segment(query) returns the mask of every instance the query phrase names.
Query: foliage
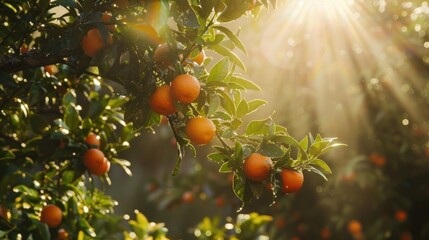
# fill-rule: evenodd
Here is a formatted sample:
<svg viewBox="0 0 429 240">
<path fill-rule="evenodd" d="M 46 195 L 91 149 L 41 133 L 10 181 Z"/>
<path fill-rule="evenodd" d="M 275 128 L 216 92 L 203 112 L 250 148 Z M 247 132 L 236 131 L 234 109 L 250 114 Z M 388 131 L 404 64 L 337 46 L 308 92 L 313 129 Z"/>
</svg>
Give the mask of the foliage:
<svg viewBox="0 0 429 240">
<path fill-rule="evenodd" d="M 272 217 L 265 215 L 260 215 L 257 213 L 252 213 L 248 214 L 239 214 L 235 221 L 229 220 L 226 224 L 221 224 L 218 218 L 211 219 L 206 217 L 197 226 L 194 231 L 194 235 L 199 239 L 259 239 L 264 236 L 267 237 L 267 224 L 272 221 Z"/>
<path fill-rule="evenodd" d="M 24 1 L 2 1 L 0 7 L 0 20 L 4 23 L 0 27 L 0 75 L 0 177 L 1 207 L 10 211 L 0 222 L 0 235 L 13 239 L 18 238 L 49 239 L 57 237 L 59 229 L 49 227 L 39 221 L 41 209 L 47 204 L 55 204 L 61 208 L 65 219 L 59 228 L 65 229 L 71 238 L 88 239 L 96 238 L 107 239 L 124 232 L 125 239 L 134 238 L 126 226 L 119 225 L 123 219 L 112 214 L 117 203 L 99 189 L 110 183 L 109 174 L 98 177 L 89 174 L 81 158 L 88 149 L 96 147 L 85 142 L 85 138 L 92 132 L 101 137 L 100 149 L 113 167 L 120 167 L 131 176 L 130 164 L 127 160 L 118 158 L 118 153 L 130 148 L 129 142 L 144 129 L 151 130 L 161 122 L 162 117 L 150 109 L 148 99 L 157 87 L 170 84 L 174 77 L 183 73 L 194 75 L 201 83 L 201 92 L 196 101 L 190 104 L 175 103 L 177 113 L 166 116 L 177 141 L 178 163 L 172 174 L 177 174 L 186 149 L 199 149 L 189 142 L 184 131 L 187 121 L 198 116 L 209 117 L 216 124 L 217 142 L 208 158 L 220 164 L 220 173 L 234 172 L 233 190 L 243 204 L 261 196 L 265 183 L 253 183 L 245 179 L 242 170 L 242 161 L 254 151 L 273 158 L 274 164 L 269 181 L 273 183 L 271 204 L 278 195 L 280 187 L 278 172 L 285 167 L 312 171 L 324 177 L 331 172 L 327 164 L 318 157 L 337 145 L 333 138 L 307 137 L 299 142 L 290 136 L 285 128 L 275 123 L 271 117 L 245 124 L 245 118 L 267 103 L 260 99 L 247 100 L 244 95 L 245 90 L 260 90 L 258 86 L 243 76 L 245 67 L 235 50 L 246 54 L 246 49 L 235 33 L 223 25 L 244 15 L 256 15 L 262 6 L 276 6 L 276 1 L 262 1 L 255 6 L 253 1 L 218 1 L 212 0 L 190 1 L 129 1 L 91 0 L 82 1 L 60 0 L 29 0 Z M 129 223 L 138 239 L 149 236 L 161 239 L 166 235 L 162 226 L 149 224 L 142 215 L 137 214 L 137 220 Z M 85 55 L 83 38 L 90 37 L 87 31 L 96 29 L 99 35 L 95 57 Z M 217 53 L 219 57 L 207 59 L 202 66 L 188 61 L 202 49 Z M 169 47 L 161 62 L 155 59 L 156 50 L 161 43 Z M 104 19 L 105 11 L 112 15 L 109 21 Z"/>
</svg>

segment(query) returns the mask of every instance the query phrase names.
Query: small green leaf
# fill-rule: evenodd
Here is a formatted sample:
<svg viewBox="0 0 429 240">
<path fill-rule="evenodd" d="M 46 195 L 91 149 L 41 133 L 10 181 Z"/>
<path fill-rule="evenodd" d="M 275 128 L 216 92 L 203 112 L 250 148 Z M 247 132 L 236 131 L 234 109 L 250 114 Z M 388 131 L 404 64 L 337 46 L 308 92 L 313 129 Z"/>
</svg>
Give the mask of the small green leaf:
<svg viewBox="0 0 429 240">
<path fill-rule="evenodd" d="M 229 158 L 225 155 L 221 153 L 212 153 L 208 155 L 207 154 L 207 158 L 213 161 L 218 163 L 222 163 Z"/>
<path fill-rule="evenodd" d="M 269 143 L 262 146 L 262 147 L 257 150 L 257 152 L 258 152 L 265 156 L 272 158 L 279 158 L 283 156 L 285 152 L 284 152 L 282 148 L 276 145 L 276 144 Z"/>
<path fill-rule="evenodd" d="M 219 44 L 215 44 L 217 45 L 210 45 L 210 48 L 217 52 L 218 53 L 223 56 L 229 57 L 231 61 L 232 61 L 245 71 L 246 71 L 246 68 L 244 64 L 240 58 L 233 52 L 229 49 Z"/>
<path fill-rule="evenodd" d="M 233 190 L 236 196 L 242 201 L 244 200 L 244 196 L 245 186 L 241 178 L 236 174 L 234 174 L 233 179 Z"/>
<path fill-rule="evenodd" d="M 71 89 L 63 96 L 62 103 L 62 104 L 66 106 L 71 104 L 72 103 L 76 104 L 76 94 L 74 90 L 72 89 Z"/>
<path fill-rule="evenodd" d="M 227 173 L 232 172 L 232 168 L 230 166 L 229 162 L 226 162 L 222 164 L 219 170 L 220 173 Z"/>
<path fill-rule="evenodd" d="M 228 58 L 223 58 L 213 66 L 207 79 L 207 82 L 211 82 L 216 81 L 220 82 L 224 80 L 228 74 L 229 72 L 229 62 Z"/>
<path fill-rule="evenodd" d="M 89 223 L 86 219 L 82 218 L 80 218 L 78 222 L 81 228 L 85 234 L 91 237 L 96 237 L 96 234 L 94 229 Z"/>
<path fill-rule="evenodd" d="M 69 130 L 73 130 L 77 128 L 79 126 L 80 122 L 81 121 L 80 116 L 76 107 L 74 104 L 71 104 L 66 107 L 66 108 L 64 116 L 64 122 L 68 128 Z"/>
<path fill-rule="evenodd" d="M 330 168 L 323 160 L 319 159 L 315 159 L 311 161 L 311 164 L 319 167 L 327 173 L 332 174 L 332 172 Z"/>
<path fill-rule="evenodd" d="M 308 149 L 308 145 L 309 139 L 308 141 L 308 136 L 306 136 L 300 141 L 299 145 L 302 146 L 300 147 L 306 151 Z"/>
<path fill-rule="evenodd" d="M 3 160 L 10 160 L 15 159 L 15 155 L 12 151 L 8 150 L 0 150 L 0 161 Z"/>
<path fill-rule="evenodd" d="M 243 99 L 238 105 L 236 113 L 236 117 L 239 118 L 240 118 L 248 114 L 249 112 L 249 107 L 247 101 Z"/>
<path fill-rule="evenodd" d="M 247 55 L 247 51 L 244 45 L 238 37 L 229 29 L 225 27 L 221 26 L 214 26 L 212 27 L 222 32 L 228 36 L 232 41 L 236 47 L 237 47 L 241 50 Z"/>
<path fill-rule="evenodd" d="M 251 81 L 247 79 L 242 78 L 237 76 L 232 76 L 228 82 L 228 84 L 236 84 L 241 86 L 246 89 L 252 90 L 261 91 L 261 89 L 258 85 Z"/>
<path fill-rule="evenodd" d="M 269 127 L 267 124 L 269 120 L 270 119 L 266 119 L 262 120 L 254 120 L 249 123 L 246 128 L 246 134 L 249 135 L 265 135 L 269 133 Z"/>
</svg>

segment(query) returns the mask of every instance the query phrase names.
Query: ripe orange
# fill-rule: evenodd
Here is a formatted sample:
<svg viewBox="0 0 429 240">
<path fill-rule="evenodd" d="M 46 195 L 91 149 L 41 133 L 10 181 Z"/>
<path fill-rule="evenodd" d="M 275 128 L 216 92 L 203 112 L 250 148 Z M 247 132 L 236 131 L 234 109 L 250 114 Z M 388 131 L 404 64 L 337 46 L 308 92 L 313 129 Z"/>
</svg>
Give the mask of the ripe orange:
<svg viewBox="0 0 429 240">
<path fill-rule="evenodd" d="M 269 176 L 270 170 L 272 165 L 272 161 L 271 158 L 262 155 L 258 153 L 252 153 L 249 157 L 244 160 L 243 167 L 244 173 L 247 178 L 252 181 L 259 182 L 266 180 Z"/>
<path fill-rule="evenodd" d="M 286 225 L 286 219 L 284 217 L 280 217 L 275 221 L 275 225 L 277 229 L 283 229 Z"/>
<path fill-rule="evenodd" d="M 175 57 L 173 52 L 170 48 L 167 43 L 162 43 L 164 44 L 161 44 L 155 49 L 153 57 L 154 62 L 158 68 L 166 68 L 173 65 L 173 60 Z"/>
<path fill-rule="evenodd" d="M 57 233 L 57 236 L 56 240 L 65 240 L 69 238 L 69 233 L 64 229 L 59 229 Z"/>
<path fill-rule="evenodd" d="M 99 148 L 100 144 L 100 137 L 97 135 L 93 133 L 91 133 L 85 138 L 85 142 L 92 147 L 94 147 Z"/>
<path fill-rule="evenodd" d="M 283 194 L 296 192 L 301 189 L 304 179 L 303 173 L 301 172 L 290 169 L 284 168 L 280 174 L 282 181 L 282 192 Z"/>
<path fill-rule="evenodd" d="M 115 24 L 112 21 L 112 15 L 110 13 L 106 12 L 104 13 L 103 13 L 102 17 L 102 21 L 106 26 L 106 27 L 110 32 L 114 32 L 115 28 Z"/>
<path fill-rule="evenodd" d="M 41 213 L 41 216 L 40 221 L 47 224 L 50 228 L 53 228 L 59 226 L 61 223 L 63 215 L 62 214 L 62 210 L 57 206 L 52 204 L 44 207 Z"/>
<path fill-rule="evenodd" d="M 385 157 L 381 155 L 376 153 L 373 153 L 368 156 L 370 157 L 368 157 L 371 162 L 375 165 L 379 167 L 384 167 L 386 163 L 386 161 Z"/>
<path fill-rule="evenodd" d="M 400 240 L 412 240 L 413 238 L 411 233 L 407 231 L 405 233 L 404 231 L 401 235 Z"/>
<path fill-rule="evenodd" d="M 90 57 L 94 57 L 98 52 L 104 48 L 105 48 L 113 43 L 113 39 L 111 34 L 109 34 L 107 41 L 107 42 L 104 41 L 100 31 L 96 28 L 92 28 L 94 29 L 90 29 L 82 39 L 81 45 L 85 55 L 86 55 Z"/>
<path fill-rule="evenodd" d="M 98 149 L 92 148 L 93 149 L 88 149 L 85 153 L 83 157 L 84 164 L 85 166 L 91 174 L 92 173 L 98 171 L 99 171 L 99 169 L 103 167 L 103 164 L 105 164 L 105 157 L 103 152 Z"/>
<path fill-rule="evenodd" d="M 152 110 L 157 113 L 163 115 L 168 115 L 172 114 L 176 112 L 176 107 L 175 107 L 173 98 L 171 92 L 171 87 L 167 85 L 163 85 L 165 86 L 158 87 L 150 97 L 149 101 L 149 105 Z"/>
<path fill-rule="evenodd" d="M 215 135 L 216 133 L 216 127 L 213 122 L 209 119 L 205 117 L 197 117 L 189 120 L 186 125 L 185 129 L 185 133 L 186 135 L 193 144 L 196 144 L 201 145 L 209 143 Z"/>
<path fill-rule="evenodd" d="M 58 73 L 58 68 L 54 65 L 46 65 L 48 66 L 44 66 L 43 68 L 46 73 L 49 73 L 49 75 L 53 75 L 57 73 Z"/>
<path fill-rule="evenodd" d="M 362 226 L 360 222 L 360 221 L 354 219 L 348 222 L 347 229 L 349 233 L 355 236 L 356 235 L 360 235 L 362 231 Z"/>
<path fill-rule="evenodd" d="M 197 99 L 198 96 L 200 92 L 200 84 L 198 80 L 193 76 L 188 74 L 183 74 L 176 76 L 173 80 L 171 86 L 171 91 L 173 98 L 180 102 L 185 104 L 190 103 Z"/>
<path fill-rule="evenodd" d="M 204 62 L 205 58 L 205 51 L 203 50 L 201 51 L 200 51 L 196 57 L 192 58 L 193 61 L 199 65 L 200 65 Z"/>
<path fill-rule="evenodd" d="M 322 228 L 320 232 L 320 234 L 321 238 L 325 240 L 326 239 L 330 239 L 332 235 L 331 231 L 329 230 L 331 229 L 324 227 L 326 228 Z"/>
<path fill-rule="evenodd" d="M 183 193 L 182 197 L 182 201 L 185 203 L 189 203 L 194 201 L 194 196 L 193 192 L 189 191 L 187 191 Z"/>
<path fill-rule="evenodd" d="M 6 208 L 0 205 L 0 217 L 3 218 L 8 221 L 9 219 L 9 214 L 10 216 L 9 211 L 7 208 Z"/>
<path fill-rule="evenodd" d="M 406 221 L 406 220 L 408 217 L 408 215 L 406 211 L 402 210 L 397 210 L 395 213 L 395 219 L 400 222 L 402 222 Z"/>
<path fill-rule="evenodd" d="M 220 196 L 216 198 L 215 201 L 216 205 L 220 207 L 224 206 L 225 204 L 225 198 L 221 196 Z"/>
<path fill-rule="evenodd" d="M 29 52 L 30 49 L 29 48 L 26 44 L 23 44 L 20 49 L 21 54 L 25 54 Z"/>
<path fill-rule="evenodd" d="M 102 165 L 98 168 L 89 170 L 91 174 L 98 176 L 101 176 L 107 173 L 110 169 L 111 164 L 110 161 L 107 160 L 107 158 L 104 158 Z"/>
</svg>

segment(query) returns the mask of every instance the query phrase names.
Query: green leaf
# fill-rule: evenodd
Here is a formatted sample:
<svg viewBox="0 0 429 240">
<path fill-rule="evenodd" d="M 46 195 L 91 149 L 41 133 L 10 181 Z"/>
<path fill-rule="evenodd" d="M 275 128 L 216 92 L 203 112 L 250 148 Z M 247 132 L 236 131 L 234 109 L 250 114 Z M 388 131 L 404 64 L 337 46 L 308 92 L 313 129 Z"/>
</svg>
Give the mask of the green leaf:
<svg viewBox="0 0 429 240">
<path fill-rule="evenodd" d="M 308 141 L 308 136 L 306 136 L 300 141 L 299 145 L 300 145 L 302 149 L 306 150 L 308 149 L 308 145 L 309 139 Z"/>
<path fill-rule="evenodd" d="M 213 161 L 218 163 L 222 163 L 229 158 L 225 155 L 221 153 L 212 153 L 208 155 L 207 154 L 207 158 Z"/>
<path fill-rule="evenodd" d="M 247 56 L 247 51 L 244 45 L 238 37 L 229 29 L 225 27 L 221 26 L 214 26 L 212 27 L 224 33 L 225 34 L 231 39 L 235 46 L 242 50 Z"/>
<path fill-rule="evenodd" d="M 144 229 L 148 228 L 149 224 L 149 223 L 148 219 L 141 213 L 139 211 L 136 215 L 136 218 L 137 222 L 141 228 L 142 227 Z"/>
<path fill-rule="evenodd" d="M 269 133 L 269 127 L 267 124 L 270 119 L 266 118 L 268 119 L 260 120 L 254 120 L 249 123 L 246 128 L 246 135 L 265 135 Z"/>
<path fill-rule="evenodd" d="M 80 218 L 78 222 L 81 228 L 85 234 L 91 237 L 96 237 L 96 234 L 94 229 L 89 223 L 86 219 L 82 218 Z"/>
<path fill-rule="evenodd" d="M 244 64 L 240 58 L 233 52 L 229 49 L 219 44 L 215 44 L 217 45 L 210 45 L 209 47 L 218 53 L 223 56 L 229 57 L 231 61 L 232 61 L 245 71 L 246 71 L 246 68 Z"/>
<path fill-rule="evenodd" d="M 220 173 L 227 173 L 232 172 L 232 169 L 229 163 L 230 162 L 226 162 L 222 164 L 219 170 Z"/>
<path fill-rule="evenodd" d="M 324 179 L 326 180 L 324 181 L 328 181 L 327 177 L 322 173 L 324 172 L 322 172 L 316 168 L 312 166 L 309 165 L 304 168 L 315 173 L 319 175 Z"/>
<path fill-rule="evenodd" d="M 327 173 L 332 174 L 332 172 L 330 168 L 323 160 L 319 159 L 315 159 L 313 160 L 312 160 L 310 164 L 312 164 L 319 167 Z"/>
<path fill-rule="evenodd" d="M 317 157 L 318 156 L 320 155 L 321 151 L 327 147 L 331 142 L 327 141 L 318 141 L 316 137 L 316 139 L 315 142 L 310 146 L 309 151 L 310 154 Z"/>
<path fill-rule="evenodd" d="M 234 174 L 233 179 L 233 190 L 236 196 L 242 201 L 244 200 L 244 196 L 245 186 L 243 182 L 240 177 L 236 174 Z"/>
<path fill-rule="evenodd" d="M 92 101 L 90 106 L 86 117 L 89 118 L 94 118 L 99 116 L 104 110 L 108 104 L 109 103 L 109 99 L 110 98 L 106 97 L 98 101 Z"/>
<path fill-rule="evenodd" d="M 260 148 L 256 151 L 258 152 L 265 156 L 272 158 L 279 158 L 283 156 L 285 152 L 284 152 L 282 148 L 276 145 L 277 144 L 267 143 L 269 144 L 265 144 Z"/>
<path fill-rule="evenodd" d="M 249 114 L 255 111 L 260 107 L 266 104 L 268 102 L 263 100 L 257 99 L 255 99 L 248 102 L 248 107 L 249 111 L 248 114 Z"/>
<path fill-rule="evenodd" d="M 216 112 L 220 104 L 220 100 L 218 95 L 216 94 L 210 94 L 208 103 L 209 103 L 208 109 L 207 112 L 207 116 L 209 117 Z"/>
<path fill-rule="evenodd" d="M 220 98 L 222 107 L 231 115 L 235 115 L 235 112 L 236 110 L 234 102 L 228 93 L 228 92 L 217 90 L 217 94 L 222 98 Z"/>
<path fill-rule="evenodd" d="M 241 86 L 246 89 L 260 91 L 261 89 L 260 87 L 251 81 L 240 77 L 234 76 L 232 76 L 228 82 L 228 84 L 236 84 Z"/>
<path fill-rule="evenodd" d="M 81 120 L 78 112 L 75 105 L 73 104 L 71 104 L 66 107 L 66 108 L 64 116 L 64 122 L 68 128 L 69 130 L 73 130 L 77 128 L 79 125 Z"/>
<path fill-rule="evenodd" d="M 3 160 L 10 160 L 15 159 L 16 156 L 15 155 L 12 151 L 8 150 L 0 150 L 0 161 Z"/>
<path fill-rule="evenodd" d="M 224 80 L 228 74 L 229 72 L 229 61 L 227 57 L 223 58 L 213 66 L 207 79 L 207 82 L 218 81 L 220 82 Z"/>
<path fill-rule="evenodd" d="M 118 97 L 117 97 L 109 99 L 108 106 L 113 109 L 113 108 L 117 108 L 123 106 L 129 99 L 128 97 L 124 96 L 120 96 Z"/>
<path fill-rule="evenodd" d="M 246 101 L 246 100 L 243 99 L 238 105 L 236 113 L 236 117 L 239 118 L 240 118 L 248 114 L 249 112 L 249 107 Z"/>
<path fill-rule="evenodd" d="M 66 106 L 72 104 L 70 103 L 76 104 L 76 94 L 74 90 L 72 89 L 71 89 L 63 96 L 62 103 L 62 104 Z"/>
</svg>

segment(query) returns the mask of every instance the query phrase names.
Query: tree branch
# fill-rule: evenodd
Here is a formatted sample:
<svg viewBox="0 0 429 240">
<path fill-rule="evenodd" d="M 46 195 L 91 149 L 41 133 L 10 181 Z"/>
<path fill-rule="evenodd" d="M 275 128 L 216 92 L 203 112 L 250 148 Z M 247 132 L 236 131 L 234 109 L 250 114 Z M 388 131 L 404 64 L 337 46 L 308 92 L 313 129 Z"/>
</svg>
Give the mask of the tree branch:
<svg viewBox="0 0 429 240">
<path fill-rule="evenodd" d="M 54 64 L 63 61 L 65 57 L 70 57 L 78 52 L 79 48 L 74 49 L 65 49 L 57 53 L 53 54 L 48 53 L 38 52 L 34 50 L 22 55 L 0 55 L 0 72 L 12 73 L 20 71 L 29 68 L 39 67 Z"/>
</svg>

